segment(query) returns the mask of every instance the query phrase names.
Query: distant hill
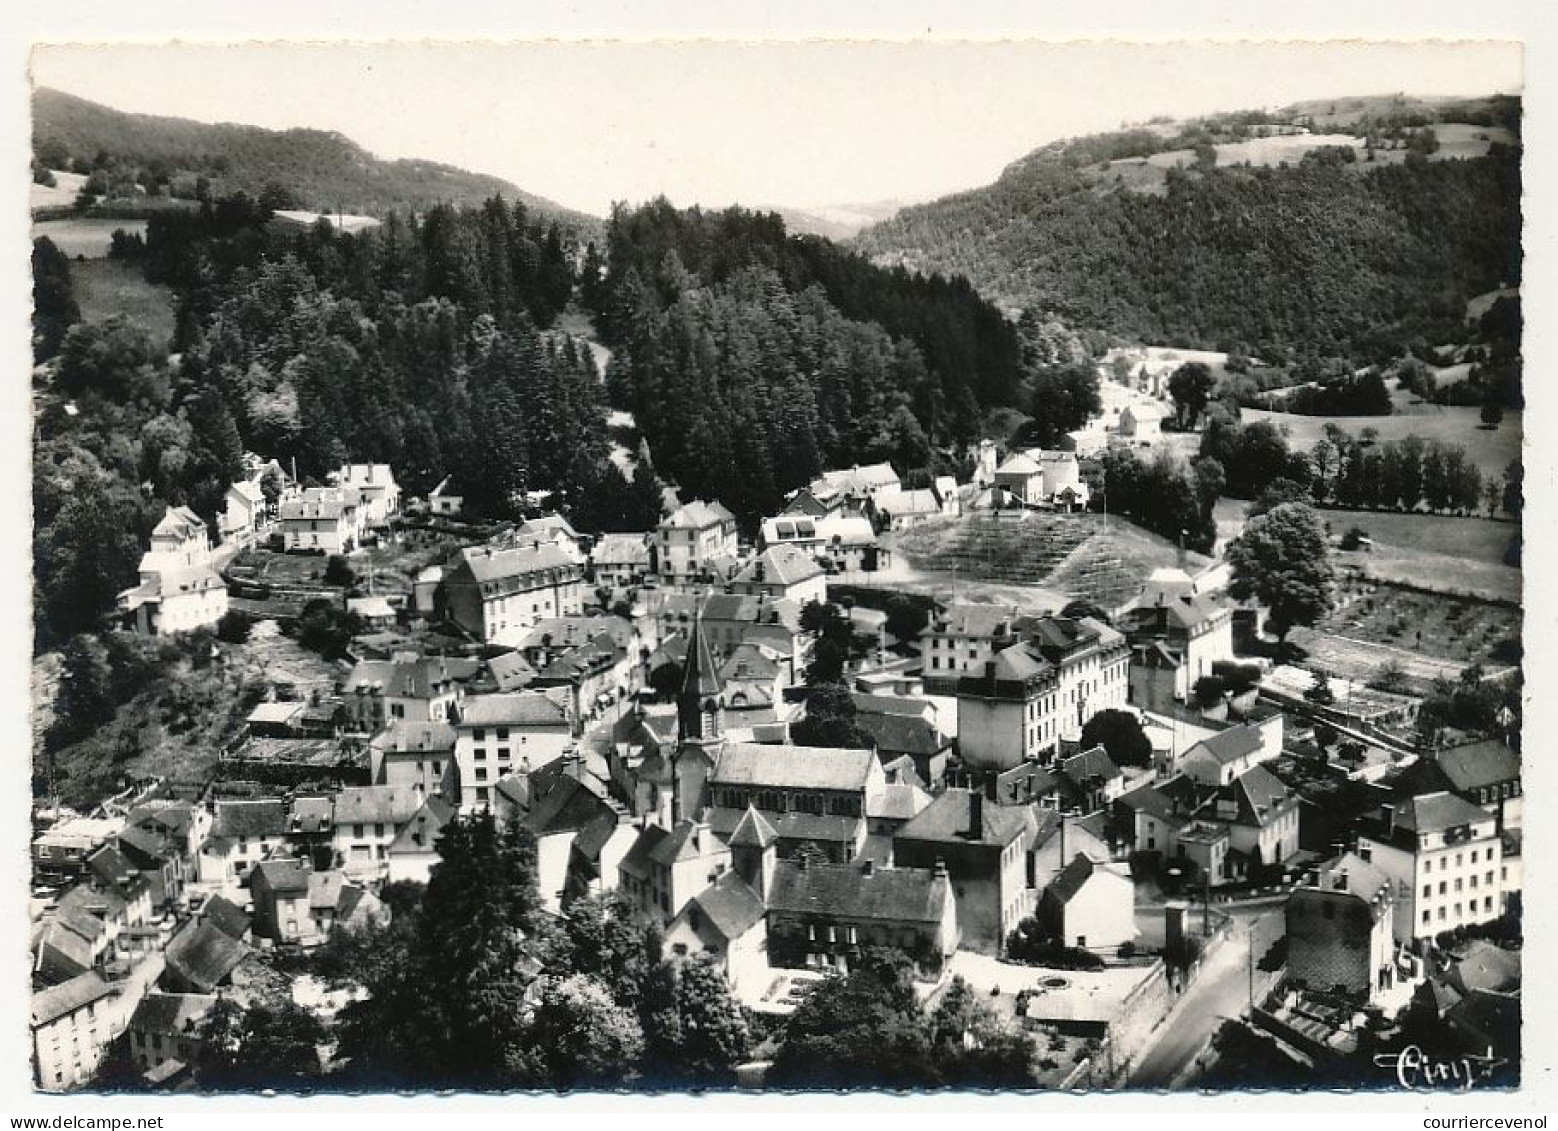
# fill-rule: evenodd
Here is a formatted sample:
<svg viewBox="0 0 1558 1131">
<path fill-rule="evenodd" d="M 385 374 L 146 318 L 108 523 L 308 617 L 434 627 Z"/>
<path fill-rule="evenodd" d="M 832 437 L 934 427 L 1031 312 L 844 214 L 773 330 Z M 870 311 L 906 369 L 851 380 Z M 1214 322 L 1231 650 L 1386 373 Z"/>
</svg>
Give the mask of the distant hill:
<svg viewBox="0 0 1558 1131">
<path fill-rule="evenodd" d="M 817 235 L 837 241 L 847 240 L 868 226 L 889 219 L 906 205 L 900 201 L 880 201 L 804 208 L 770 207 L 759 210 L 775 211 L 784 219 L 787 230 L 793 233 Z"/>
<path fill-rule="evenodd" d="M 37 89 L 33 96 L 33 153 L 48 167 L 61 168 L 72 162 L 95 168 L 103 159 L 174 182 L 204 176 L 215 197 L 241 191 L 257 196 L 271 184 L 285 190 L 299 207 L 322 212 L 345 212 L 380 216 L 392 210 L 420 210 L 437 203 L 474 204 L 497 194 L 577 228 L 597 228 L 600 221 L 525 191 L 502 179 L 429 161 L 378 159 L 342 134 L 310 129 L 272 130 L 240 124 L 208 124 L 184 119 L 123 112 L 52 89 Z"/>
<path fill-rule="evenodd" d="M 1297 351 L 1387 358 L 1417 338 L 1453 340 L 1469 298 L 1518 281 L 1521 267 L 1519 99 L 1433 100 L 1383 96 L 1324 101 L 1182 121 L 1160 119 L 1104 134 L 1052 142 L 1013 162 L 992 185 L 911 207 L 857 235 L 852 245 L 881 265 L 965 275 L 984 295 L 1009 310 L 1031 307 L 1072 327 L 1103 330 L 1121 339 L 1254 354 L 1279 360 Z"/>
</svg>

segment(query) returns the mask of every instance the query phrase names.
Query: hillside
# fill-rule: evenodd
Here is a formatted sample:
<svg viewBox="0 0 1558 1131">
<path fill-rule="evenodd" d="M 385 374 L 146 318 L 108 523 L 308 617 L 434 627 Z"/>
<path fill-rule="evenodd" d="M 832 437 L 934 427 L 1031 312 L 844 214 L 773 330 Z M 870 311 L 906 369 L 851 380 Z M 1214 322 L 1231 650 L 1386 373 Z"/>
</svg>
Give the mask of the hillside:
<svg viewBox="0 0 1558 1131">
<path fill-rule="evenodd" d="M 1053 142 L 1013 162 L 992 185 L 907 209 L 856 237 L 854 246 L 880 264 L 966 275 L 984 295 L 1009 308 L 1034 307 L 1073 326 L 1101 329 L 1123 339 L 1211 349 L 1236 348 L 1278 360 L 1293 352 L 1388 357 L 1415 338 L 1454 333 L 1468 299 L 1486 290 L 1518 282 L 1520 270 L 1519 102 L 1510 98 L 1446 104 L 1396 99 L 1343 101 L 1134 127 L 1111 134 Z"/>
<path fill-rule="evenodd" d="M 58 91 L 40 88 L 33 95 L 33 147 L 43 164 L 54 169 L 81 162 L 94 167 L 102 157 L 131 166 L 154 169 L 175 180 L 182 174 L 207 178 L 213 198 L 241 191 L 257 197 L 269 186 L 280 186 L 303 208 L 380 215 L 392 210 L 421 210 L 440 202 L 474 205 L 497 194 L 577 228 L 593 228 L 599 221 L 527 192 L 502 179 L 428 161 L 379 159 L 339 133 L 308 129 L 273 130 L 231 123 L 211 124 L 182 119 L 123 112 Z"/>
</svg>

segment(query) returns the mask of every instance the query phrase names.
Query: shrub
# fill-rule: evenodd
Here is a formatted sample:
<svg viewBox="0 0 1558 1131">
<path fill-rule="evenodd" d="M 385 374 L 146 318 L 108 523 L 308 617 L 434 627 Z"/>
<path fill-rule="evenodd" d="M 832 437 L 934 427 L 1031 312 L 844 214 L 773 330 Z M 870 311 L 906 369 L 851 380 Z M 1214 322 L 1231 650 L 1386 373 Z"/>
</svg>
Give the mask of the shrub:
<svg viewBox="0 0 1558 1131">
<path fill-rule="evenodd" d="M 240 644 L 248 640 L 252 626 L 252 621 L 245 613 L 234 610 L 228 612 L 219 620 L 216 631 L 217 638 L 225 643 Z"/>
<path fill-rule="evenodd" d="M 323 575 L 326 584 L 338 587 L 347 587 L 353 584 L 357 578 L 355 573 L 345 558 L 339 555 L 331 555 L 328 560 Z"/>
</svg>

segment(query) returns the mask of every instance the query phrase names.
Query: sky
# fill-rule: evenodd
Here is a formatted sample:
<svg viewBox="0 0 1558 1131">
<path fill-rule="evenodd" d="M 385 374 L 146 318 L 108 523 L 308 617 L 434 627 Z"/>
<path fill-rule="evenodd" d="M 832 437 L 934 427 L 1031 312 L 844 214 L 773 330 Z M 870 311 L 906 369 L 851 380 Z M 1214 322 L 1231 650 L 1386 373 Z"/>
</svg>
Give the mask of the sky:
<svg viewBox="0 0 1558 1131">
<path fill-rule="evenodd" d="M 988 183 L 1009 163 L 1048 141 L 1163 115 L 1180 116 L 1355 94 L 1477 95 L 1521 89 L 1521 51 L 1516 44 L 1057 44 L 1025 43 L 638 43 L 579 43 L 38 47 L 32 57 L 32 81 L 124 110 L 280 128 L 303 126 L 339 131 L 382 158 L 420 157 L 495 175 L 566 206 L 603 215 L 614 200 L 637 202 L 662 193 L 677 204 L 811 207 L 890 200 L 909 203 Z"/>
</svg>

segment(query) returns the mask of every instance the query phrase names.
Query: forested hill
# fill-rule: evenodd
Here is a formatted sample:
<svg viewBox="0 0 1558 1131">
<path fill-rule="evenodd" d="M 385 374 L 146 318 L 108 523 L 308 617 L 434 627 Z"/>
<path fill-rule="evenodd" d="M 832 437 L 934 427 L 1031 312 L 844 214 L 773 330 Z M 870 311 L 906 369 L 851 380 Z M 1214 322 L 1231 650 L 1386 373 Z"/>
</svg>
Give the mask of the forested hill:
<svg viewBox="0 0 1558 1131">
<path fill-rule="evenodd" d="M 973 438 L 987 409 L 1023 400 L 1030 369 L 1019 329 L 961 279 L 882 269 L 818 236 L 790 236 L 778 214 L 677 209 L 661 199 L 635 209 L 614 209 L 603 260 L 592 246 L 581 287 L 605 338 L 617 351 L 607 378 L 614 405 L 633 411 L 653 450 L 657 470 L 682 485 L 685 494 L 718 497 L 748 524 L 780 505 L 784 491 L 804 484 L 824 467 L 889 458 L 905 470 L 928 467 L 932 447 Z"/>
<path fill-rule="evenodd" d="M 496 195 L 523 203 L 531 212 L 564 222 L 566 226 L 594 230 L 599 221 L 527 192 L 499 178 L 423 160 L 380 160 L 338 133 L 309 129 L 271 130 L 248 125 L 203 123 L 184 119 L 123 112 L 56 90 L 40 89 L 33 94 L 33 145 L 35 157 L 46 167 L 86 172 L 108 164 L 126 167 L 141 180 L 205 177 L 212 199 L 242 192 L 258 198 L 269 188 L 279 187 L 291 197 L 288 206 L 381 216 L 392 210 L 420 211 L 439 203 L 475 206 Z"/>
<path fill-rule="evenodd" d="M 989 186 L 909 209 L 859 235 L 853 246 L 879 263 L 967 276 L 984 295 L 1010 308 L 1033 308 L 1068 325 L 1102 330 L 1116 337 L 1194 348 L 1231 349 L 1277 360 L 1305 354 L 1387 358 L 1415 339 L 1435 341 L 1460 322 L 1467 298 L 1520 279 L 1519 101 L 1500 98 L 1456 105 L 1358 99 L 1182 123 L 1161 123 L 1049 145 L 1013 163 Z"/>
</svg>

